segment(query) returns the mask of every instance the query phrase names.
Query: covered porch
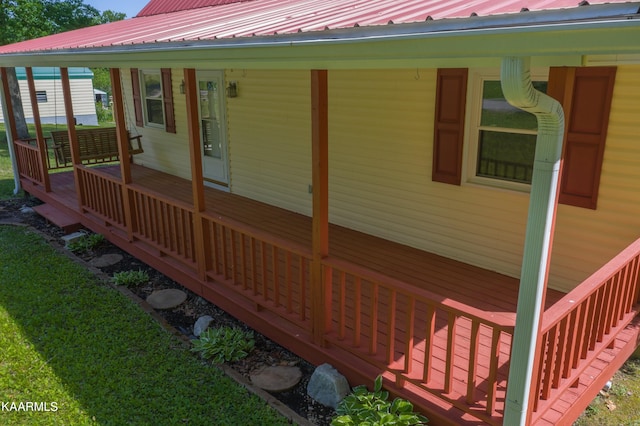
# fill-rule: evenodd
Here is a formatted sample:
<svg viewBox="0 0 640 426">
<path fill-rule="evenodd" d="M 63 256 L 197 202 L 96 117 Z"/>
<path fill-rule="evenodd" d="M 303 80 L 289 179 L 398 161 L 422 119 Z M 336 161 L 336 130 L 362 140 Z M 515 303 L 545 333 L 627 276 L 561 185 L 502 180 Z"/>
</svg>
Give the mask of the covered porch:
<svg viewBox="0 0 640 426">
<path fill-rule="evenodd" d="M 351 384 L 368 383 L 382 373 L 392 393 L 408 398 L 428 414 L 434 423 L 502 423 L 518 292 L 517 279 L 331 224 L 328 231 L 328 255 L 321 258 L 321 282 L 314 281 L 312 218 L 205 186 L 203 210 L 194 209 L 192 182 L 131 163 L 131 183 L 124 184 L 119 164 L 93 167 L 78 165 L 71 171 L 48 175 L 50 191 L 27 171 L 20 176 L 25 190 L 92 229 L 203 297 L 225 309 L 255 329 L 316 364 L 330 362 L 348 377 Z M 640 242 L 636 242 L 567 295 L 548 288 L 540 352 L 532 424 L 555 424 L 580 412 L 636 347 L 638 336 L 637 312 Z M 15 142 L 16 152 L 21 152 L 23 142 Z"/>
<path fill-rule="evenodd" d="M 75 128 L 68 129 L 73 167 L 65 172 L 51 173 L 44 138 L 40 129 L 35 141 L 13 140 L 22 188 L 82 225 L 107 237 L 110 241 L 314 364 L 329 362 L 346 375 L 352 385 L 369 384 L 381 373 L 390 392 L 410 400 L 437 424 L 503 424 L 519 289 L 518 279 L 328 223 L 328 123 L 326 71 L 311 71 L 312 109 L 313 213 L 310 217 L 204 186 L 199 139 L 195 69 L 185 69 L 188 138 L 192 179 L 184 179 L 126 161 L 111 165 L 91 166 L 82 163 Z M 528 416 L 533 424 L 555 424 L 573 420 L 637 346 L 638 283 L 640 239 L 629 246 L 567 295 L 546 288 L 545 311 L 542 315 Z M 112 69 L 119 158 L 130 158 L 118 69 Z M 74 116 L 70 105 L 67 117 Z"/>
</svg>

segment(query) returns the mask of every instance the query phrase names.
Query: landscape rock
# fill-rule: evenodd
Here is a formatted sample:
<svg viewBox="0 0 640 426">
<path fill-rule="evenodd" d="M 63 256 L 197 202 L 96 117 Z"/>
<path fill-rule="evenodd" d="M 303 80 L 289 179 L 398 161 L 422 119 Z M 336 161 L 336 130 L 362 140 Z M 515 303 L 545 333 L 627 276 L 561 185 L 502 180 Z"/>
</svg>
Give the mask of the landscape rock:
<svg viewBox="0 0 640 426">
<path fill-rule="evenodd" d="M 155 309 L 170 309 L 178 306 L 184 302 L 187 297 L 186 293 L 180 290 L 176 289 L 165 289 L 163 290 L 158 290 L 153 292 L 147 297 L 146 301 Z"/>
<path fill-rule="evenodd" d="M 31 214 L 36 212 L 33 209 L 33 208 L 27 206 L 23 206 L 20 210 L 21 213 L 26 214 Z"/>
<path fill-rule="evenodd" d="M 350 390 L 349 385 L 345 377 L 338 372 L 335 368 L 328 364 L 322 364 L 316 368 L 310 379 L 307 388 L 308 395 L 316 401 L 324 405 L 335 409 L 340 401 L 349 394 Z"/>
<path fill-rule="evenodd" d="M 210 323 L 214 320 L 211 316 L 207 315 L 198 318 L 193 327 L 193 332 L 194 336 L 198 337 L 209 327 Z"/>
<path fill-rule="evenodd" d="M 90 265 L 98 268 L 102 268 L 112 266 L 116 264 L 122 260 L 124 256 L 114 253 L 106 254 L 96 258 L 91 259 L 89 262 Z"/>
<path fill-rule="evenodd" d="M 250 375 L 251 382 L 262 389 L 273 392 L 280 392 L 288 390 L 296 386 L 300 381 L 302 377 L 302 372 L 298 367 L 292 366 L 267 366 L 260 369 Z"/>
</svg>

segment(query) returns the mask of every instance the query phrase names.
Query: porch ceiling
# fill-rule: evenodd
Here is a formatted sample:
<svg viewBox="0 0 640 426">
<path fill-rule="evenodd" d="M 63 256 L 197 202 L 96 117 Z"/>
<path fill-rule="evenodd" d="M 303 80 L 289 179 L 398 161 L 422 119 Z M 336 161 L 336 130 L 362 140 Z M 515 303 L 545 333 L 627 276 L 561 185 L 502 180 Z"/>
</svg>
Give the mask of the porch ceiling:
<svg viewBox="0 0 640 426">
<path fill-rule="evenodd" d="M 388 1 L 356 2 L 360 7 L 336 8 L 342 1 L 314 2 L 314 7 L 302 7 L 310 3 L 293 0 L 288 2 L 267 1 L 238 3 L 135 18 L 0 47 L 0 66 L 70 66 L 78 64 L 101 66 L 127 66 L 133 64 L 166 65 L 167 61 L 178 61 L 186 67 L 299 68 L 353 68 L 414 66 L 454 66 L 461 63 L 461 58 L 478 58 L 493 66 L 499 57 L 513 55 L 543 56 L 547 64 L 576 64 L 584 54 L 615 54 L 638 53 L 640 49 L 636 41 L 640 32 L 639 3 L 616 1 L 603 4 L 575 7 L 574 1 L 559 0 L 551 3 L 555 7 L 574 7 L 565 9 L 543 10 L 550 2 L 532 2 L 529 6 L 533 11 L 517 13 L 522 2 L 504 2 L 496 4 L 493 0 L 476 3 L 471 7 L 458 7 L 452 2 L 440 12 L 432 2 L 403 1 L 400 9 Z M 424 21 L 427 15 L 436 19 Z M 468 16 L 469 11 L 481 16 Z"/>
</svg>

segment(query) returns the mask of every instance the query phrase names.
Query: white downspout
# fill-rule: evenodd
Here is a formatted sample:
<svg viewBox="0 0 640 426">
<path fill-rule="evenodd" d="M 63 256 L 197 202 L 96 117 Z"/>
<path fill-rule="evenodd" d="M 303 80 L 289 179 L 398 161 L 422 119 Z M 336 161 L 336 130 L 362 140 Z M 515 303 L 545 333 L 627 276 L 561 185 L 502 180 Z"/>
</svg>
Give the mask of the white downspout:
<svg viewBox="0 0 640 426">
<path fill-rule="evenodd" d="M 4 85 L 0 83 L 0 100 L 4 117 L 4 121 L 5 125 L 8 149 L 9 154 L 11 161 L 13 171 L 14 179 L 14 189 L 13 194 L 16 195 L 20 192 L 21 188 L 16 158 L 13 143 L 13 137 L 10 126 L 8 125 L 7 110 L 7 95 L 4 91 Z"/>
<path fill-rule="evenodd" d="M 552 241 L 552 234 L 557 202 L 557 193 L 564 126 L 564 114 L 561 106 L 556 100 L 534 89 L 531 83 L 530 70 L 530 58 L 507 57 L 502 60 L 501 76 L 503 93 L 510 104 L 535 115 L 538 121 L 538 132 L 535 150 L 534 170 L 532 180 L 519 292 L 515 328 L 512 344 L 512 350 L 505 408 L 504 425 L 526 425 L 529 399 L 533 385 L 532 381 L 537 339 L 541 316 L 544 306 L 545 292 Z"/>
</svg>

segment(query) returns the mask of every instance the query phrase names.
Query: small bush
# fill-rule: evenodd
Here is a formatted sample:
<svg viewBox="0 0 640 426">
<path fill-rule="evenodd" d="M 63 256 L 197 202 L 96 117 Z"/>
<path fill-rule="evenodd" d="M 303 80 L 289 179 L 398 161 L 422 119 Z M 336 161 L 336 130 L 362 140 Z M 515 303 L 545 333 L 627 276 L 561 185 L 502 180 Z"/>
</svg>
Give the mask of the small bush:
<svg viewBox="0 0 640 426">
<path fill-rule="evenodd" d="M 70 242 L 68 245 L 69 250 L 75 253 L 80 253 L 90 251 L 95 249 L 105 242 L 105 237 L 100 234 L 86 234 L 80 238 Z"/>
<path fill-rule="evenodd" d="M 215 329 L 210 328 L 204 331 L 200 336 L 198 340 L 193 341 L 193 346 L 192 351 L 200 353 L 203 358 L 210 359 L 216 364 L 221 364 L 225 362 L 231 362 L 240 360 L 247 356 L 249 352 L 253 349 L 255 344 L 253 332 L 246 332 L 236 327 L 222 327 Z"/>
<path fill-rule="evenodd" d="M 428 419 L 422 415 L 413 411 L 413 405 L 409 402 L 398 397 L 392 402 L 388 402 L 389 393 L 382 390 L 382 376 L 378 376 L 374 383 L 374 391 L 370 393 L 364 385 L 353 388 L 353 392 L 340 402 L 336 410 L 338 416 L 332 419 L 331 426 L 369 425 L 373 426 L 382 425 L 395 425 L 400 426 L 423 425 L 428 423 Z"/>
<path fill-rule="evenodd" d="M 145 283 L 149 282 L 149 274 L 145 271 L 139 270 L 137 271 L 125 271 L 114 273 L 112 280 L 115 285 L 122 285 L 127 287 L 131 287 L 138 286 Z"/>
</svg>

